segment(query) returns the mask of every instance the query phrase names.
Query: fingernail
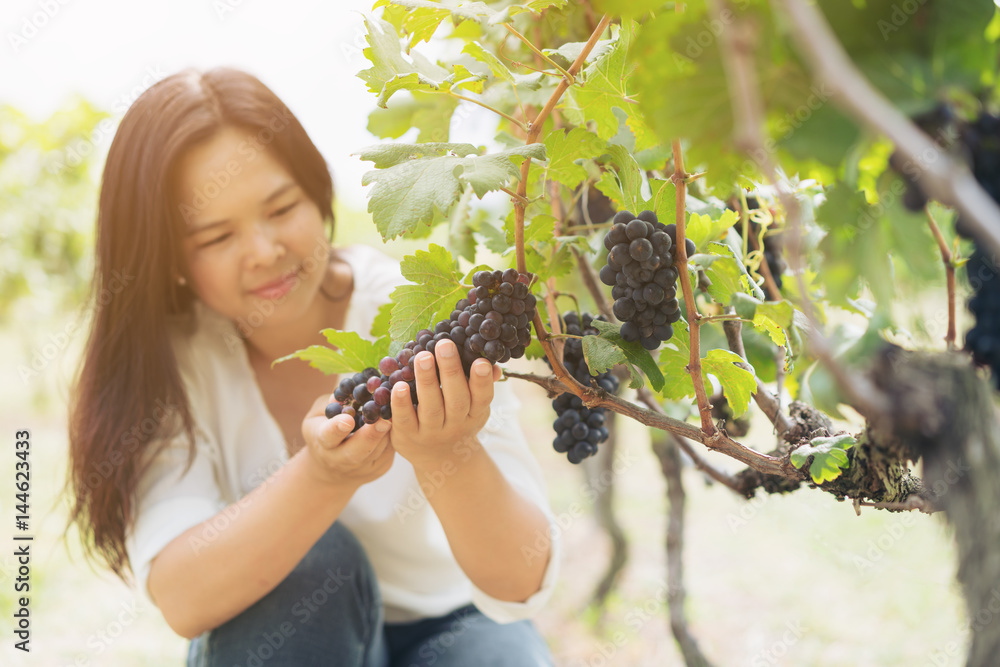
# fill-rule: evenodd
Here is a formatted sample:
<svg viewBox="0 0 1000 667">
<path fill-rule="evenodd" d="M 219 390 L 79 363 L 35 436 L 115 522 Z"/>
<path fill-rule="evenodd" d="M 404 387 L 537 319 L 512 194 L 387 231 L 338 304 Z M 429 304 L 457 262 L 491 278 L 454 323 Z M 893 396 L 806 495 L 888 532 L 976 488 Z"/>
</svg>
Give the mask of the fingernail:
<svg viewBox="0 0 1000 667">
<path fill-rule="evenodd" d="M 454 343 L 450 341 L 441 340 L 437 345 L 435 349 L 439 352 L 442 357 L 451 358 L 455 356 L 456 350 Z"/>
<path fill-rule="evenodd" d="M 426 352 L 422 352 L 419 356 L 417 362 L 420 367 L 425 370 L 431 369 L 433 365 L 433 355 Z"/>
<path fill-rule="evenodd" d="M 407 383 L 401 381 L 396 383 L 393 389 L 394 392 L 401 395 L 409 392 L 409 387 Z"/>
<path fill-rule="evenodd" d="M 375 425 L 376 431 L 383 433 L 389 430 L 390 426 L 390 422 L 383 419 L 380 419 Z"/>
<path fill-rule="evenodd" d="M 344 433 L 351 431 L 353 427 L 353 420 L 345 419 L 341 419 L 337 420 L 337 429 Z"/>
<path fill-rule="evenodd" d="M 481 376 L 485 376 L 491 373 L 493 367 L 487 362 L 476 362 L 474 365 L 474 370 L 477 375 Z"/>
</svg>

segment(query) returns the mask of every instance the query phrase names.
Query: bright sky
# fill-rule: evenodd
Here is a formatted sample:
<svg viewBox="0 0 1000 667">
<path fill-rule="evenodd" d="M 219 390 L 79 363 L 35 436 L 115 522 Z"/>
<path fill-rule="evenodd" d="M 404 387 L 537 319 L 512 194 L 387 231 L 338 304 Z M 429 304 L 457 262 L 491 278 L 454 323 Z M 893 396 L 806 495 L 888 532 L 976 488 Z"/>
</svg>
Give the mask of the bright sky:
<svg viewBox="0 0 1000 667">
<path fill-rule="evenodd" d="M 351 208 L 364 209 L 367 204 L 360 183 L 361 175 L 372 166 L 349 154 L 378 140 L 364 129 L 375 99 L 354 74 L 369 65 L 360 50 L 365 46 L 362 12 L 370 9 L 373 0 L 160 0 L 2 0 L 0 7 L 0 103 L 12 103 L 41 120 L 58 108 L 73 91 L 81 93 L 105 109 L 121 110 L 153 82 L 184 67 L 234 66 L 247 70 L 273 89 L 299 118 L 331 166 L 341 200 Z"/>
</svg>

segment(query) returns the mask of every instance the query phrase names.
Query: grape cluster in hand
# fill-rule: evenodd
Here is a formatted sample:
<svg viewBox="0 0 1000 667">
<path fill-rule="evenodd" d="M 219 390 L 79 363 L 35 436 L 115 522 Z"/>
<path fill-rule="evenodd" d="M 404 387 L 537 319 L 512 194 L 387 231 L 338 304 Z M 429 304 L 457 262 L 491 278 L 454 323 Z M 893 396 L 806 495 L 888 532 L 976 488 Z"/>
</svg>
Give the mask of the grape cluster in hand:
<svg viewBox="0 0 1000 667">
<path fill-rule="evenodd" d="M 562 393 L 551 402 L 558 418 L 552 423 L 556 434 L 553 444 L 555 451 L 566 454 L 569 461 L 575 464 L 596 453 L 599 445 L 608 438 L 609 433 L 605 425 L 605 409 L 600 407 L 586 408 L 579 397 L 569 393 Z M 563 354 L 563 363 L 568 372 L 578 381 L 590 387 L 592 378 L 600 388 L 612 394 L 617 392 L 619 385 L 617 378 L 609 372 L 592 375 L 584 358 L 581 339 L 570 338 L 566 340 Z M 591 322 L 602 317 L 594 318 L 589 314 L 583 314 L 582 319 L 574 312 L 564 314 L 565 333 L 577 336 L 598 335 L 599 331 L 591 326 Z"/>
<path fill-rule="evenodd" d="M 385 356 L 377 369 L 371 367 L 342 380 L 334 393 L 335 401 L 327 406 L 326 415 L 329 419 L 346 412 L 355 418 L 355 430 L 365 423 L 372 424 L 380 418 L 391 419 L 390 399 L 392 390 L 398 382 L 407 382 L 413 404 L 417 404 L 414 364 L 415 356 L 422 351 L 433 353 L 439 341 L 447 339 L 455 343 L 467 378 L 474 360 L 483 357 L 495 364 L 522 357 L 531 339 L 531 323 L 535 315 L 536 297 L 529 292 L 530 276 L 513 269 L 502 271 L 479 271 L 473 277 L 473 287 L 466 298 L 459 299 L 449 318 L 438 322 L 433 330 L 423 329 L 395 356 Z"/>
<path fill-rule="evenodd" d="M 630 342 L 639 341 L 647 350 L 653 350 L 673 335 L 672 325 L 681 318 L 676 292 L 678 273 L 672 251 L 676 245 L 676 226 L 659 223 L 653 211 L 643 211 L 637 217 L 628 211 L 620 211 L 613 217 L 613 225 L 604 238 L 604 243 L 609 252 L 606 265 L 600 270 L 600 279 L 604 284 L 612 287 L 613 313 L 622 323 L 620 334 L 624 340 Z M 686 251 L 689 256 L 695 252 L 695 244 L 686 238 Z"/>
</svg>

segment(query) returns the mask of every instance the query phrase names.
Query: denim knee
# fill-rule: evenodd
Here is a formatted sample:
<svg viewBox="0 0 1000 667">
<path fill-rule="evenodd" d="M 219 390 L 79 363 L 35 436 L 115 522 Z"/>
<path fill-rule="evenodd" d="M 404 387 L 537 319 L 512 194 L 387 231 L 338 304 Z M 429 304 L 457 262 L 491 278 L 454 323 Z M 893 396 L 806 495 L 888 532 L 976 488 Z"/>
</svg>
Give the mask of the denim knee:
<svg viewBox="0 0 1000 667">
<path fill-rule="evenodd" d="M 277 587 L 236 617 L 194 640 L 189 649 L 189 667 L 280 665 L 327 664 L 334 657 L 337 664 L 354 665 L 368 664 L 374 645 L 381 641 L 382 605 L 375 574 L 361 544 L 347 527 L 336 521 Z"/>
</svg>

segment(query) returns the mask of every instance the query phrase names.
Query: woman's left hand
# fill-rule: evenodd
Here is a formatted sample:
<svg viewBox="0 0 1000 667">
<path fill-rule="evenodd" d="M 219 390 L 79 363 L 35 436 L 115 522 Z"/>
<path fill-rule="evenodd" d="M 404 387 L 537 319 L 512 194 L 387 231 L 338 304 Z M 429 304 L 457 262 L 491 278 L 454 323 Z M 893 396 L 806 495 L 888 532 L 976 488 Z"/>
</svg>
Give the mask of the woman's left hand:
<svg viewBox="0 0 1000 667">
<path fill-rule="evenodd" d="M 485 425 L 490 415 L 490 406 L 494 393 L 493 383 L 500 377 L 500 369 L 485 359 L 478 359 L 472 364 L 470 378 L 466 379 L 457 348 L 453 342 L 445 339 L 435 345 L 435 354 L 421 352 L 413 359 L 418 403 L 416 409 L 411 402 L 408 384 L 399 381 L 393 389 L 391 400 L 393 428 L 390 433 L 391 444 L 396 453 L 409 460 L 416 470 L 436 469 L 459 447 L 467 447 L 469 443 L 475 444 L 476 435 Z"/>
</svg>

